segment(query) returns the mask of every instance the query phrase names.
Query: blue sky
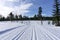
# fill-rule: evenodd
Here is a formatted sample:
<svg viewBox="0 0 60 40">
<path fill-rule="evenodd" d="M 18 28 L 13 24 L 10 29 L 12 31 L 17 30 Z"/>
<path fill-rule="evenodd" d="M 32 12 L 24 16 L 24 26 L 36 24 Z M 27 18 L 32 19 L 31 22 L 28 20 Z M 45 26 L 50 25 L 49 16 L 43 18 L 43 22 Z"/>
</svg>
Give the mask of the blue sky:
<svg viewBox="0 0 60 40">
<path fill-rule="evenodd" d="M 16 14 L 19 15 L 20 14 L 28 16 L 32 16 L 36 14 L 38 14 L 38 9 L 41 5 L 43 11 L 42 14 L 44 16 L 51 16 L 53 11 L 53 8 L 54 0 L 0 0 L 0 15 L 6 16 L 11 12 L 13 12 L 16 16 Z"/>
<path fill-rule="evenodd" d="M 33 7 L 32 5 L 30 9 L 31 13 L 28 14 L 32 15 L 31 14 L 33 15 L 38 13 L 38 9 L 41 5 L 43 11 L 42 14 L 44 16 L 52 16 L 52 12 L 54 3 L 54 0 L 34 0 L 30 2 L 33 3 Z"/>
</svg>

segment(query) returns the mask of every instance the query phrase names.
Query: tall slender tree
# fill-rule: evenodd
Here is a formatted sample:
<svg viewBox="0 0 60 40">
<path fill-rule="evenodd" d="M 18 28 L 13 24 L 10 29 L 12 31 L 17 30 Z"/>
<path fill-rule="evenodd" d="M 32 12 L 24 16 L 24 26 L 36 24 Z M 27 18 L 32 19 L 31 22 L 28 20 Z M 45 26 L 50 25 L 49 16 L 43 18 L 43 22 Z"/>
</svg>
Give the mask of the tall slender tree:
<svg viewBox="0 0 60 40">
<path fill-rule="evenodd" d="M 18 15 L 15 15 L 15 19 L 18 20 Z"/>
<path fill-rule="evenodd" d="M 19 19 L 22 20 L 22 15 L 19 15 Z"/>
<path fill-rule="evenodd" d="M 60 12 L 59 5 L 59 1 L 58 0 L 54 0 L 55 4 L 54 2 L 54 8 L 56 9 L 52 10 L 55 12 L 53 12 L 54 14 L 53 15 L 54 19 L 53 17 L 54 23 L 58 26 L 60 26 L 59 20 L 60 20 L 59 16 L 60 18 L 60 15 L 59 10 Z"/>
<path fill-rule="evenodd" d="M 11 11 L 9 15 L 10 20 L 11 22 L 14 18 L 14 15 Z"/>
<path fill-rule="evenodd" d="M 34 18 L 34 20 L 37 20 L 37 15 L 35 13 Z"/>
<path fill-rule="evenodd" d="M 42 20 L 42 9 L 43 8 L 39 7 L 38 14 L 37 16 L 39 20 Z"/>
<path fill-rule="evenodd" d="M 39 7 L 38 15 L 38 19 L 41 20 L 41 24 L 43 24 L 42 19 L 43 19 L 42 16 L 42 7 Z"/>
</svg>

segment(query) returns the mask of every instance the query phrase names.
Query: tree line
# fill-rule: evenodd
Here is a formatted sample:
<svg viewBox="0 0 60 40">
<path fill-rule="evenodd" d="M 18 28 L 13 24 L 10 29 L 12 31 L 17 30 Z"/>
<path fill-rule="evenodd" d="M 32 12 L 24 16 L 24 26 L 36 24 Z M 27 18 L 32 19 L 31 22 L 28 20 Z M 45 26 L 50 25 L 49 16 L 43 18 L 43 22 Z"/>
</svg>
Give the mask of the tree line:
<svg viewBox="0 0 60 40">
<path fill-rule="evenodd" d="M 32 17 L 25 16 L 19 15 L 14 15 L 11 11 L 7 17 L 2 17 L 4 16 L 0 15 L 0 21 L 13 21 L 24 20 L 52 20 L 52 17 L 43 17 L 42 14 L 42 7 L 39 7 L 38 12 L 38 14 L 36 14 Z"/>
<path fill-rule="evenodd" d="M 14 15 L 11 11 L 10 13 L 6 18 L 1 15 L 0 16 L 0 21 L 12 21 L 17 20 L 15 21 L 22 20 L 42 20 L 40 21 L 45 20 L 52 20 L 53 22 L 53 24 L 60 26 L 60 5 L 59 0 L 54 0 L 54 2 L 53 9 L 54 7 L 53 12 L 53 16 L 51 17 L 46 17 L 42 16 L 42 7 L 39 7 L 38 10 L 38 14 L 36 14 L 32 17 L 25 16 L 19 15 Z"/>
<path fill-rule="evenodd" d="M 39 7 L 39 14 L 38 15 L 34 15 L 34 17 L 31 17 L 19 15 L 14 15 L 11 11 L 7 17 L 2 17 L 4 16 L 0 15 L 0 21 L 9 21 L 20 20 L 35 20 L 42 19 L 39 17 L 42 17 L 41 12 L 42 14 L 42 9 L 43 8 Z"/>
</svg>

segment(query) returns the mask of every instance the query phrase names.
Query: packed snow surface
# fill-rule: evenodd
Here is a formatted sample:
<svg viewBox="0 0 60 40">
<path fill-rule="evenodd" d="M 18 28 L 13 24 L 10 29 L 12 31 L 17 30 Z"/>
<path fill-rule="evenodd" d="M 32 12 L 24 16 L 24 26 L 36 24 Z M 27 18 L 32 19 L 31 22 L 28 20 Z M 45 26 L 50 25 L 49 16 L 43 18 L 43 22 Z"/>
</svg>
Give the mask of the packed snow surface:
<svg viewBox="0 0 60 40">
<path fill-rule="evenodd" d="M 48 23 L 49 21 L 43 21 L 42 25 L 41 22 L 42 21 L 16 21 L 10 22 L 12 21 L 8 21 L 4 22 L 0 22 L 0 40 L 60 40 L 60 27 L 55 27 L 57 26 L 52 25 L 52 21 L 51 20 L 49 24 Z"/>
</svg>

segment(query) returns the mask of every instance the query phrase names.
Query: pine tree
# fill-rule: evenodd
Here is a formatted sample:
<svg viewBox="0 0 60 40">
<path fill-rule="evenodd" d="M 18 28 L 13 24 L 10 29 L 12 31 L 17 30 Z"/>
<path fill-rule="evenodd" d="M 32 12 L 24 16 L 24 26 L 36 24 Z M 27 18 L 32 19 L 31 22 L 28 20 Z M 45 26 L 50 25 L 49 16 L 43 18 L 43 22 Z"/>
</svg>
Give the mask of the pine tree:
<svg viewBox="0 0 60 40">
<path fill-rule="evenodd" d="M 34 18 L 34 20 L 37 20 L 37 15 L 35 13 Z"/>
<path fill-rule="evenodd" d="M 42 16 L 42 9 L 43 8 L 39 7 L 38 15 L 37 15 L 39 20 L 41 20 L 41 26 L 43 24 L 42 19 L 43 19 Z"/>
<path fill-rule="evenodd" d="M 19 15 L 19 19 L 22 20 L 22 15 Z"/>
<path fill-rule="evenodd" d="M 5 19 L 5 17 L 2 17 L 2 21 L 6 20 Z"/>
<path fill-rule="evenodd" d="M 15 15 L 15 19 L 18 20 L 18 15 Z"/>
<path fill-rule="evenodd" d="M 29 20 L 29 17 L 27 16 L 23 16 L 23 20 Z"/>
<path fill-rule="evenodd" d="M 9 15 L 10 20 L 11 22 L 14 18 L 14 14 L 11 12 Z"/>
<path fill-rule="evenodd" d="M 42 20 L 42 9 L 43 8 L 39 7 L 38 15 L 37 16 L 39 20 Z"/>
<path fill-rule="evenodd" d="M 59 26 L 60 22 L 59 24 L 60 17 L 59 19 L 60 15 L 60 12 L 59 14 L 60 9 L 59 8 L 59 4 L 58 0 L 55 0 L 54 8 L 56 8 L 52 11 L 54 11 L 53 17 L 55 17 L 53 19 L 55 24 L 58 26 Z"/>
</svg>

